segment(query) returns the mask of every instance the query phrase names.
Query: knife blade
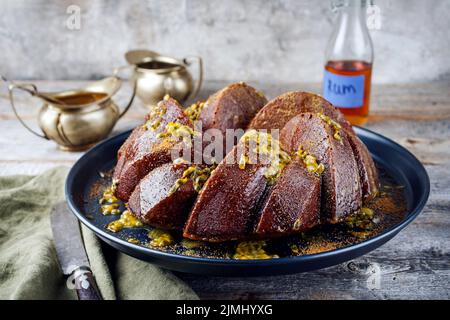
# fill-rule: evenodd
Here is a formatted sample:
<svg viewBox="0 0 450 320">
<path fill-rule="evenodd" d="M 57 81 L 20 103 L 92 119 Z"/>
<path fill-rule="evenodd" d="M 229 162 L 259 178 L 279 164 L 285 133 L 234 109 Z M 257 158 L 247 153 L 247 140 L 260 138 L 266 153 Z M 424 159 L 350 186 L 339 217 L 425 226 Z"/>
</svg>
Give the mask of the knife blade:
<svg viewBox="0 0 450 320">
<path fill-rule="evenodd" d="M 75 289 L 80 300 L 99 300 L 101 297 L 93 276 L 85 249 L 81 233 L 80 226 L 76 217 L 70 211 L 65 202 L 59 202 L 53 207 L 51 215 L 51 227 L 53 234 L 55 247 L 58 260 L 63 273 L 68 277 L 67 286 L 71 289 Z"/>
</svg>

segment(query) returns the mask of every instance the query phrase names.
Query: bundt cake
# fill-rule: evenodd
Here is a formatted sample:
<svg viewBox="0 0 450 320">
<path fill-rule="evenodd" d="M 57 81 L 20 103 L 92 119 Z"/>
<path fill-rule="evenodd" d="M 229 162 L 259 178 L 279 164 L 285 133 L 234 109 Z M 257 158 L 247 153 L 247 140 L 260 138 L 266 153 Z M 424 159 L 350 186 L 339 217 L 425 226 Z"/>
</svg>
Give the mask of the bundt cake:
<svg viewBox="0 0 450 320">
<path fill-rule="evenodd" d="M 176 101 L 168 97 L 155 106 L 146 119 L 145 125 L 136 128 L 118 152 L 118 160 L 114 173 L 114 188 L 116 196 L 127 203 L 128 209 L 144 223 L 163 229 L 180 230 L 186 238 L 211 242 L 273 238 L 302 232 L 320 224 L 337 223 L 360 210 L 364 202 L 376 196 L 378 189 L 378 174 L 370 154 L 341 113 L 320 96 L 311 93 L 293 92 L 282 95 L 267 103 L 265 97 L 255 89 L 244 83 L 237 83 L 228 86 L 214 94 L 204 103 L 199 102 L 183 110 Z M 224 138 L 226 129 L 242 129 L 243 135 L 231 146 L 226 146 L 230 151 L 220 158 L 218 154 L 203 157 L 200 163 L 192 163 L 186 160 L 184 152 L 175 160 L 171 151 L 193 145 L 195 138 L 206 134 L 209 129 L 219 130 Z M 202 121 L 202 132 L 197 132 L 194 123 L 198 120 Z M 279 135 L 272 135 L 271 129 L 278 129 Z M 199 151 L 188 151 L 190 155 Z M 204 140 L 200 145 L 205 148 Z"/>
</svg>

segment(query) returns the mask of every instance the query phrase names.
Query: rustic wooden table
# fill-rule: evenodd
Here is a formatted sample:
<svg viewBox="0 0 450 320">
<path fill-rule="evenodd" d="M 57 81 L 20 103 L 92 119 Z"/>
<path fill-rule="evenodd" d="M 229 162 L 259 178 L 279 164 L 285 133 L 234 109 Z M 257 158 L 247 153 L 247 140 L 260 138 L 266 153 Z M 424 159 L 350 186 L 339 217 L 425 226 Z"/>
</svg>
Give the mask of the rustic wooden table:
<svg viewBox="0 0 450 320">
<path fill-rule="evenodd" d="M 337 266 L 313 272 L 285 276 L 250 278 L 227 278 L 177 274 L 191 286 L 202 298 L 221 299 L 245 299 L 250 298 L 273 299 L 450 299 L 450 82 L 404 85 L 382 85 L 373 87 L 370 120 L 367 127 L 396 141 L 412 151 L 425 165 L 431 180 L 431 196 L 423 212 L 414 222 L 388 243 L 365 256 Z M 55 166 L 70 166 L 83 154 L 59 151 L 53 142 L 43 140 L 30 134 L 18 122 L 11 111 L 4 85 L 0 89 L 0 175 L 21 174 L 37 174 Z M 289 90 L 301 90 L 317 92 L 321 89 L 318 84 L 296 84 L 274 85 L 252 83 L 270 98 Z M 137 101 L 129 112 L 118 124 L 112 134 L 123 131 L 140 123 L 146 109 Z M 20 111 L 26 121 L 36 127 L 35 121 L 40 102 L 33 98 L 19 96 Z M 36 81 L 40 89 L 56 90 L 77 87 L 84 83 L 61 81 L 54 82 Z M 203 98 L 225 84 L 220 82 L 209 82 L 201 94 Z M 124 105 L 130 88 L 124 88 L 123 92 L 116 99 Z"/>
</svg>

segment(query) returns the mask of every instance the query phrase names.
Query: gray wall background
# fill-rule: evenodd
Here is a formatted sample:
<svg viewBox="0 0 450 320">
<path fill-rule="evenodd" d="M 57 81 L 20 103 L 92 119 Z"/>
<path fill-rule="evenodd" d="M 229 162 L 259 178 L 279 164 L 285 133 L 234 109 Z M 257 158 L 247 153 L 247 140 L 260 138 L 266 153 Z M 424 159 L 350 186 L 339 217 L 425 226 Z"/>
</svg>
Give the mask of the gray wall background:
<svg viewBox="0 0 450 320">
<path fill-rule="evenodd" d="M 0 0 L 0 72 L 12 79 L 93 79 L 108 75 L 114 67 L 125 64 L 123 54 L 131 48 L 149 48 L 159 52 L 181 58 L 186 55 L 195 54 L 203 57 L 206 66 L 205 75 L 207 80 L 254 80 L 272 82 L 304 82 L 321 81 L 325 47 L 336 15 L 330 10 L 330 1 L 296 0 L 129 0 L 98 0 L 94 1 L 72 0 L 36 0 L 32 1 Z M 378 83 L 404 82 L 417 82 L 450 79 L 450 0 L 374 0 L 381 10 L 381 29 L 371 31 L 375 49 L 374 81 Z M 65 24 L 70 15 L 66 12 L 68 5 L 77 4 L 81 9 L 81 30 L 69 30 Z"/>
</svg>

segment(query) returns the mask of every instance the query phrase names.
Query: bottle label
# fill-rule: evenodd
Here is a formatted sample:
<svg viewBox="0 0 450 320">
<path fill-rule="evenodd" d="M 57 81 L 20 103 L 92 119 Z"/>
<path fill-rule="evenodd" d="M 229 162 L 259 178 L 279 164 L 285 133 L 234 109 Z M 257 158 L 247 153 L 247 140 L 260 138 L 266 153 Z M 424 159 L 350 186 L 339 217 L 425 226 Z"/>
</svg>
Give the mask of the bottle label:
<svg viewBox="0 0 450 320">
<path fill-rule="evenodd" d="M 357 75 L 353 76 L 349 75 L 338 75 L 325 70 L 323 86 L 323 94 L 324 98 L 337 107 L 344 108 L 358 108 L 363 106 L 365 75 Z"/>
</svg>

